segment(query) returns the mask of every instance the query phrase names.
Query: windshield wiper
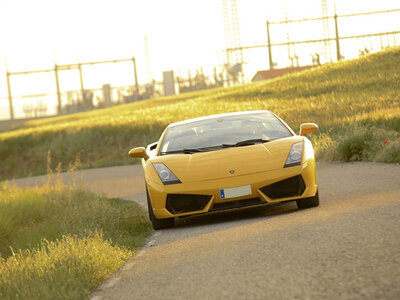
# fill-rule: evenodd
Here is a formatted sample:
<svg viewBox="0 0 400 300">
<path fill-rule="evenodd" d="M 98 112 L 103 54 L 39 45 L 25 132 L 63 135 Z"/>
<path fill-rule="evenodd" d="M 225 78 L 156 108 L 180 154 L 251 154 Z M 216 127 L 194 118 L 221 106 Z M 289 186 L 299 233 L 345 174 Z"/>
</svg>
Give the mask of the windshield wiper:
<svg viewBox="0 0 400 300">
<path fill-rule="evenodd" d="M 188 154 L 198 152 L 205 152 L 208 150 L 197 148 L 186 148 L 188 149 L 183 149 L 171 151 L 160 152 L 160 155 L 170 154 L 181 153 Z"/>
<path fill-rule="evenodd" d="M 199 148 L 188 148 L 177 150 L 160 152 L 160 155 L 175 154 L 179 153 L 188 154 L 201 152 L 205 152 L 214 151 L 222 148 L 235 147 L 239 147 L 244 146 L 253 145 L 257 143 L 262 143 L 269 142 L 269 140 L 258 138 L 260 139 L 251 139 L 238 142 L 234 144 L 226 144 L 211 146 Z"/>
<path fill-rule="evenodd" d="M 222 144 L 222 147 L 239 147 L 244 146 L 253 145 L 257 143 L 265 143 L 270 141 L 268 140 L 259 138 L 257 139 L 252 139 L 236 142 L 238 143 L 232 144 Z"/>
</svg>

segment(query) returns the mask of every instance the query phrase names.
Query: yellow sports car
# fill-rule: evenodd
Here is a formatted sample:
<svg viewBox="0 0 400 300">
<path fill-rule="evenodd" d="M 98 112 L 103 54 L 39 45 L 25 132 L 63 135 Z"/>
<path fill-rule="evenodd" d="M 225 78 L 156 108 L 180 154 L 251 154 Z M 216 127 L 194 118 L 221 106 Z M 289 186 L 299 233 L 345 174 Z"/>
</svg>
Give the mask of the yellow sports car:
<svg viewBox="0 0 400 300">
<path fill-rule="evenodd" d="M 296 200 L 298 208 L 318 207 L 319 203 L 315 161 L 312 144 L 304 135 L 319 129 L 315 123 L 302 123 L 299 136 L 281 119 L 270 111 L 249 111 L 214 115 L 169 124 L 158 141 L 147 146 L 132 149 L 129 153 L 130 157 L 142 158 L 148 205 L 149 217 L 155 230 L 174 226 L 175 218 L 221 210 L 270 203 Z"/>
</svg>

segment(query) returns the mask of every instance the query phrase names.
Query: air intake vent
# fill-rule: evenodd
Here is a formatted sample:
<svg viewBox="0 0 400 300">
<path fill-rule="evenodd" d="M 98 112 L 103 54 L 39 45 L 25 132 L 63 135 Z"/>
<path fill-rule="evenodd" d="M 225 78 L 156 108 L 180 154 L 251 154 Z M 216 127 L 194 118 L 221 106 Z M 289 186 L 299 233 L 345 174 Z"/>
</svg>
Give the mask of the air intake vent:
<svg viewBox="0 0 400 300">
<path fill-rule="evenodd" d="M 300 175 L 292 177 L 261 188 L 261 191 L 271 199 L 285 198 L 288 197 L 300 196 L 304 193 L 305 189 L 305 185 L 302 177 Z"/>
<path fill-rule="evenodd" d="M 202 210 L 207 204 L 210 201 L 211 197 L 210 195 L 203 195 L 181 194 L 167 194 L 166 208 L 170 213 L 175 214 L 183 213 L 188 212 Z"/>
<path fill-rule="evenodd" d="M 259 197 L 255 198 L 226 202 L 218 203 L 214 203 L 212 208 L 211 211 L 223 210 L 228 209 L 238 208 L 250 206 L 254 205 L 265 204 L 264 200 L 263 202 Z"/>
</svg>

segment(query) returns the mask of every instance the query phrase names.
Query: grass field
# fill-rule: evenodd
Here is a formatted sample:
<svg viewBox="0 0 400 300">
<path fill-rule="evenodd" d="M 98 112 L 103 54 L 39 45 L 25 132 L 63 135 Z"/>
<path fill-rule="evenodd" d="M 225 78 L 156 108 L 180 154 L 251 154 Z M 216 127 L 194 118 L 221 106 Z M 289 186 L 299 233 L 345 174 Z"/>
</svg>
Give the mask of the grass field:
<svg viewBox="0 0 400 300">
<path fill-rule="evenodd" d="M 340 62 L 270 80 L 228 88 L 221 88 L 143 101 L 100 110 L 26 122 L 19 129 L 0 134 L 0 177 L 4 179 L 45 173 L 47 152 L 51 151 L 54 165 L 60 163 L 64 169 L 78 157 L 86 168 L 134 163 L 127 155 L 128 150 L 135 146 L 143 146 L 158 139 L 165 126 L 172 122 L 194 117 L 217 113 L 248 110 L 265 109 L 273 111 L 284 119 L 296 131 L 302 122 L 317 122 L 321 130 L 311 136 L 319 159 L 350 161 L 361 160 L 400 163 L 400 48 L 397 47 L 354 60 Z"/>
<path fill-rule="evenodd" d="M 66 187 L 61 182 L 56 185 L 23 190 L 8 184 L 0 185 L 0 299 L 87 299 L 91 290 L 95 288 L 113 272 L 117 270 L 133 253 L 133 249 L 144 244 L 146 236 L 152 231 L 147 217 L 137 204 L 127 201 L 102 197 L 83 190 L 77 186 Z"/>
</svg>

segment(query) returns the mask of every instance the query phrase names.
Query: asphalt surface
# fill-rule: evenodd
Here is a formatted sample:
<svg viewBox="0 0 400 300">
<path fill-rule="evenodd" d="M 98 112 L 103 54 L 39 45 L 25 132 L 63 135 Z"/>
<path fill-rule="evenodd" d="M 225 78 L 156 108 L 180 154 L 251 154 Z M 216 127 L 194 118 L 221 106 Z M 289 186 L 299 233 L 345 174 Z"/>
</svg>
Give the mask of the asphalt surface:
<svg viewBox="0 0 400 300">
<path fill-rule="evenodd" d="M 155 232 L 149 237 L 147 245 L 139 251 L 117 272 L 100 286 L 91 296 L 92 300 L 109 299 L 400 299 L 400 166 L 374 163 L 318 163 L 320 207 L 299 211 L 294 202 L 271 206 L 262 206 L 195 217 L 179 220 L 175 228 Z M 128 166 L 82 171 L 72 179 L 64 175 L 66 181 L 81 181 L 92 190 L 112 196 L 136 201 L 145 207 L 144 183 L 140 166 Z M 32 185 L 45 181 L 44 176 L 27 180 L 17 180 L 18 185 Z"/>
</svg>

